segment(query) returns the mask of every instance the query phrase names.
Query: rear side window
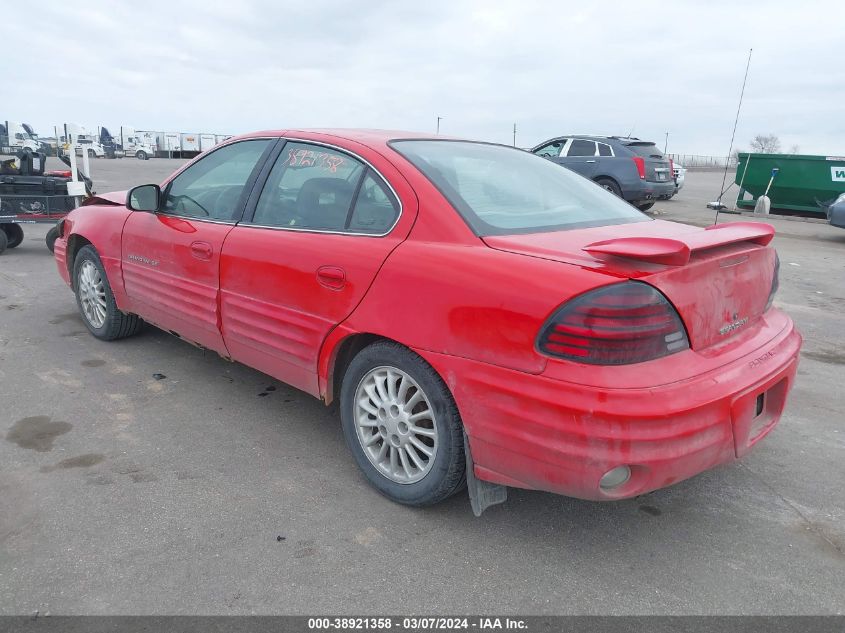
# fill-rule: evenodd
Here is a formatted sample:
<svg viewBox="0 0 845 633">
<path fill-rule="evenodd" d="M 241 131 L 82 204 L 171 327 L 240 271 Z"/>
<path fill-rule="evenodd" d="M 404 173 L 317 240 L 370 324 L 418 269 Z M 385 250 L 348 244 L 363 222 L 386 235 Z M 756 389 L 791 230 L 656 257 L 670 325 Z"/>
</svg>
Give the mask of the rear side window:
<svg viewBox="0 0 845 633">
<path fill-rule="evenodd" d="M 301 143 L 288 143 L 275 163 L 259 198 L 252 222 L 257 225 L 301 229 L 343 231 L 347 226 L 354 197 L 366 169 L 361 162 L 344 153 L 329 148 Z"/>
<path fill-rule="evenodd" d="M 613 156 L 612 150 L 610 146 L 604 143 L 597 143 L 599 151 L 599 156 Z"/>
<path fill-rule="evenodd" d="M 399 213 L 399 205 L 393 194 L 381 179 L 369 170 L 359 189 L 349 223 L 345 228 L 351 232 L 381 234 L 386 232 L 394 225 Z"/>
<path fill-rule="evenodd" d="M 647 158 L 663 158 L 662 152 L 658 149 L 656 145 L 652 143 L 635 143 L 627 145 L 627 148 L 635 153 L 636 155 Z"/>
<path fill-rule="evenodd" d="M 580 139 L 574 139 L 571 144 L 567 153 L 567 156 L 594 156 L 596 153 L 596 142 Z"/>
</svg>

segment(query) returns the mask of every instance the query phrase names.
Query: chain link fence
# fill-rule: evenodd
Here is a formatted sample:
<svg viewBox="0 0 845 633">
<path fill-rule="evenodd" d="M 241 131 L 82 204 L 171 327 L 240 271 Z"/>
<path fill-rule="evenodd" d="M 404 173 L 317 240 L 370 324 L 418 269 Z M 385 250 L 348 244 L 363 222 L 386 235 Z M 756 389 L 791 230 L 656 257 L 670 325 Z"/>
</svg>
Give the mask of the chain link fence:
<svg viewBox="0 0 845 633">
<path fill-rule="evenodd" d="M 729 158 L 716 156 L 685 154 L 679 154 L 669 153 L 668 156 L 676 163 L 678 163 L 687 169 L 724 169 L 726 165 L 730 168 L 735 168 L 737 164 L 737 160 L 735 156 Z"/>
</svg>

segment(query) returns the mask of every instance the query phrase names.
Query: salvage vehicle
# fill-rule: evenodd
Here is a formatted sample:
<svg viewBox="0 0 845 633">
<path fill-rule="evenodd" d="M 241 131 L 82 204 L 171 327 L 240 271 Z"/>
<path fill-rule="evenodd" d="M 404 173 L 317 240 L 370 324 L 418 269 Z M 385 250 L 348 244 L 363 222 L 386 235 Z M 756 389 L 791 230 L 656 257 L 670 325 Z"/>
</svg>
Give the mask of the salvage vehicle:
<svg viewBox="0 0 845 633">
<path fill-rule="evenodd" d="M 580 174 L 644 211 L 650 209 L 658 199 L 669 199 L 676 191 L 673 176 L 672 160 L 663 155 L 654 143 L 633 137 L 572 135 L 550 139 L 533 148 L 532 152 Z"/>
<path fill-rule="evenodd" d="M 239 136 L 208 150 L 162 183 L 92 197 L 62 220 L 54 251 L 59 273 L 74 292 L 86 328 L 100 340 L 132 336 L 144 320 L 187 341 L 254 368 L 338 407 L 344 435 L 357 465 L 376 490 L 403 504 L 428 506 L 468 486 L 474 512 L 505 499 L 508 487 L 536 489 L 587 499 L 612 500 L 641 495 L 742 457 L 777 425 L 796 375 L 801 337 L 788 316 L 772 304 L 779 280 L 771 225 L 739 222 L 700 228 L 651 219 L 606 190 L 546 160 L 513 147 L 406 133 L 286 130 Z"/>
</svg>

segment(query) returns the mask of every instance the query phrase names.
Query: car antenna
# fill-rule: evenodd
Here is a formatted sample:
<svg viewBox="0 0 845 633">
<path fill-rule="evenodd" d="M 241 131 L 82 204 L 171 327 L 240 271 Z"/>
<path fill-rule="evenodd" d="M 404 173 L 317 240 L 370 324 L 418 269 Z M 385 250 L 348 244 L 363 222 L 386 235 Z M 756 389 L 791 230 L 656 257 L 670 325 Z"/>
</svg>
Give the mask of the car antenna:
<svg viewBox="0 0 845 633">
<path fill-rule="evenodd" d="M 718 223 L 719 211 L 727 207 L 721 203 L 722 197 L 726 190 L 725 183 L 730 161 L 737 126 L 747 80 L 753 48 L 750 47 L 740 96 L 731 139 L 728 153 L 726 158 L 722 184 L 720 193 L 716 201 L 711 202 L 707 204 L 708 207 L 716 210 L 714 225 Z"/>
</svg>

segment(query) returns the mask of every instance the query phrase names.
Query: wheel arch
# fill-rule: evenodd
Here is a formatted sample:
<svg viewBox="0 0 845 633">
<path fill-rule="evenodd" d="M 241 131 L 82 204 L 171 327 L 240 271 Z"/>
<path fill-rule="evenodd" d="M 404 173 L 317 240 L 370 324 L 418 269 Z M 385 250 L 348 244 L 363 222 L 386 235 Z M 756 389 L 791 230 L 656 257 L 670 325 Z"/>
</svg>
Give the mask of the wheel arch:
<svg viewBox="0 0 845 633">
<path fill-rule="evenodd" d="M 605 174 L 601 174 L 592 177 L 593 181 L 598 183 L 598 181 L 603 180 L 608 180 L 612 182 L 622 191 L 622 188 L 618 180 L 614 177 L 610 175 Z"/>
<path fill-rule="evenodd" d="M 73 274 L 73 270 L 76 257 L 79 251 L 84 247 L 89 245 L 96 249 L 91 241 L 79 234 L 72 234 L 68 239 L 65 258 L 68 271 L 71 281 L 71 286 L 75 291 L 75 280 Z"/>
<path fill-rule="evenodd" d="M 332 341 L 332 334 L 327 340 L 321 353 L 320 368 L 326 371 L 320 371 L 319 377 L 321 397 L 326 405 L 330 405 L 339 398 L 341 385 L 346 371 L 353 358 L 364 348 L 378 341 L 389 341 L 401 344 L 400 342 L 378 334 L 362 332 L 345 333 L 342 337 Z M 339 327 L 331 333 L 333 334 L 338 331 Z"/>
</svg>

